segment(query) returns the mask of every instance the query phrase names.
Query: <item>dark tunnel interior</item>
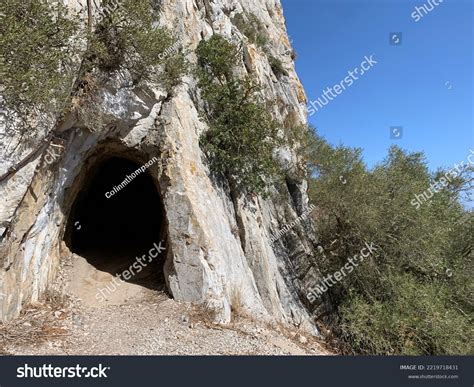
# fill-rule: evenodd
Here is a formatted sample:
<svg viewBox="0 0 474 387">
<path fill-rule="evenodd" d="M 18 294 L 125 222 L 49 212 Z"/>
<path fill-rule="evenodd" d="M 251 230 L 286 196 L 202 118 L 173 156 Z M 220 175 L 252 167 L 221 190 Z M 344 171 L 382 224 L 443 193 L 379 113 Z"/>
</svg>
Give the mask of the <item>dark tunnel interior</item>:
<svg viewBox="0 0 474 387">
<path fill-rule="evenodd" d="M 135 172 L 142 166 L 124 158 L 113 157 L 102 162 L 89 179 L 78 196 L 71 212 L 66 233 L 69 237 L 67 241 L 72 252 L 83 257 L 98 269 L 115 275 L 121 272 L 133 264 L 137 258 L 147 254 L 154 246 L 159 244 L 163 235 L 164 212 L 159 194 L 151 176 L 145 171 L 132 179 L 131 174 Z M 164 281 L 162 269 L 166 251 L 162 251 L 139 275 L 133 277 L 129 282 L 138 283 L 151 288 L 162 289 Z M 128 176 L 128 183 L 114 192 L 114 187 L 118 187 Z"/>
</svg>

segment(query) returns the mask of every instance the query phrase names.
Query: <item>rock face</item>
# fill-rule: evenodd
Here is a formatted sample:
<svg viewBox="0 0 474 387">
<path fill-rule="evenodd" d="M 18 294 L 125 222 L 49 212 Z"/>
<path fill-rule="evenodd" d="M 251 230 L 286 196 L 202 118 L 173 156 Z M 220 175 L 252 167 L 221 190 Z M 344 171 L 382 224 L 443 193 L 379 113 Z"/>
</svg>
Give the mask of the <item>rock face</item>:
<svg viewBox="0 0 474 387">
<path fill-rule="evenodd" d="M 172 94 L 153 88 L 133 88 L 116 79 L 103 92 L 103 106 L 109 120 L 105 130 L 97 131 L 74 118 L 63 125 L 62 134 L 44 154 L 37 157 L 11 177 L 0 183 L 0 320 L 7 320 L 17 315 L 25 303 L 37 300 L 53 280 L 61 259 L 69 252 L 63 240 L 66 236 L 68 219 L 75 199 L 98 163 L 112 156 L 124 157 L 142 165 L 156 156 L 160 160 L 147 170 L 157 184 L 165 211 L 167 256 L 164 268 L 167 286 L 173 298 L 205 304 L 214 311 L 218 321 L 228 322 L 236 303 L 251 315 L 281 322 L 308 323 L 309 318 L 305 305 L 305 288 L 318 278 L 311 252 L 314 246 L 314 231 L 308 220 L 299 222 L 277 241 L 271 244 L 271 237 L 300 217 L 308 208 L 305 182 L 288 173 L 284 187 L 272 187 L 268 198 L 232 195 L 227 185 L 212 178 L 199 145 L 199 137 L 207 128 L 199 117 L 196 95 L 196 80 L 187 75 Z M 244 60 L 241 65 L 243 72 L 250 71 L 260 80 L 267 100 L 271 101 L 274 116 L 291 127 L 306 121 L 305 94 L 295 73 L 280 0 L 163 0 L 162 5 L 162 22 L 175 32 L 189 51 L 188 60 L 195 63 L 193 51 L 201 40 L 219 32 L 233 41 L 248 40 L 232 23 L 234 15 L 245 12 L 254 14 L 266 28 L 272 55 L 281 60 L 288 75 L 275 77 L 265 52 L 249 42 L 244 45 Z M 1 175 L 33 148 L 23 149 L 21 155 L 11 151 L 22 138 L 2 136 Z M 291 166 L 294 160 L 292 150 L 282 149 L 280 153 L 281 162 Z M 85 6 L 85 2 L 69 0 L 68 5 L 78 8 Z M 44 123 L 38 134 L 49 128 Z"/>
</svg>

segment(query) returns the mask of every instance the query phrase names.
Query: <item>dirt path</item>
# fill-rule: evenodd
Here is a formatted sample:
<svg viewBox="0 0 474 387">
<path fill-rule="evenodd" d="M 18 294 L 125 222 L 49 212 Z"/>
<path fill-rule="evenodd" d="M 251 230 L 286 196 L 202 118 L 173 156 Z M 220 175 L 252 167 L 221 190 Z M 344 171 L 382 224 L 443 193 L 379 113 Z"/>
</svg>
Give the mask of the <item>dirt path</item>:
<svg viewBox="0 0 474 387">
<path fill-rule="evenodd" d="M 102 301 L 97 297 L 98 289 L 114 289 L 110 285 L 117 268 L 109 268 L 105 271 L 99 270 L 82 257 L 74 256 L 61 269 L 58 286 L 63 294 L 52 301 L 29 308 L 21 318 L 7 326 L 0 326 L 0 339 L 3 343 L 3 353 L 15 354 L 44 355 L 48 354 L 61 355 L 283 355 L 330 354 L 318 341 L 305 334 L 276 325 L 272 327 L 240 317 L 227 326 L 212 325 L 202 308 L 170 299 L 163 291 L 146 287 L 141 284 L 123 282 Z M 0 354 L 2 349 L 0 341 Z"/>
<path fill-rule="evenodd" d="M 134 282 L 126 282 L 116 278 L 114 274 L 121 273 L 128 267 L 127 262 L 119 262 L 113 265 L 102 266 L 100 271 L 84 258 L 74 254 L 73 261 L 74 263 L 71 268 L 68 282 L 66 285 L 66 293 L 81 301 L 82 305 L 89 307 L 100 308 L 111 305 L 122 305 L 128 302 L 138 302 L 149 294 L 151 295 L 148 288 L 144 286 L 151 282 L 148 277 L 152 277 L 147 271 L 138 274 L 133 278 Z"/>
</svg>

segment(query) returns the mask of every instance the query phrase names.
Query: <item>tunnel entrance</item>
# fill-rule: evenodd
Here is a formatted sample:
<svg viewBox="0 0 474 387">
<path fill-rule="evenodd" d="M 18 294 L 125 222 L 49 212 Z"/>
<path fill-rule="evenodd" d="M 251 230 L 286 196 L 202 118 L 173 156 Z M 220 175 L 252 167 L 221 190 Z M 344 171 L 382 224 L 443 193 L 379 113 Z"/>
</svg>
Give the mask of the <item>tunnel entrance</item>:
<svg viewBox="0 0 474 387">
<path fill-rule="evenodd" d="M 159 194 L 152 178 L 146 171 L 135 173 L 143 166 L 125 158 L 113 157 L 102 162 L 91 175 L 85 177 L 85 182 L 75 201 L 67 224 L 65 241 L 71 251 L 87 260 L 87 262 L 98 270 L 118 276 L 124 281 L 140 285 L 151 289 L 166 290 L 163 269 L 165 254 L 165 240 L 164 213 Z M 127 270 L 133 275 L 124 275 Z"/>
</svg>

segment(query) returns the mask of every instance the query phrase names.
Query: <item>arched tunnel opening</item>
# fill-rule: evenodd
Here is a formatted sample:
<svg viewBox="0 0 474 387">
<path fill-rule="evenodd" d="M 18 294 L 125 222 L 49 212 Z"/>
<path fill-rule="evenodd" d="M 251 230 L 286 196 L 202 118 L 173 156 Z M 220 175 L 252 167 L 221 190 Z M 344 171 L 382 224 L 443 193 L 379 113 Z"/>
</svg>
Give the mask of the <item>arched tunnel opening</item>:
<svg viewBox="0 0 474 387">
<path fill-rule="evenodd" d="M 71 251 L 87 260 L 87 262 L 98 270 L 118 276 L 124 281 L 140 285 L 155 290 L 166 290 L 163 268 L 165 257 L 165 216 L 159 193 L 152 177 L 138 164 L 130 160 L 118 157 L 112 157 L 102 162 L 91 175 L 86 177 L 74 203 L 69 217 L 65 235 L 65 241 Z"/>
</svg>

